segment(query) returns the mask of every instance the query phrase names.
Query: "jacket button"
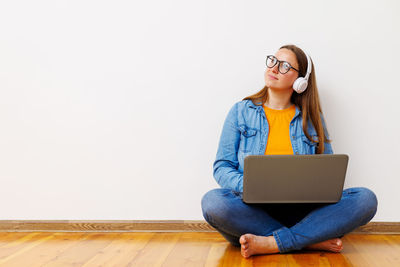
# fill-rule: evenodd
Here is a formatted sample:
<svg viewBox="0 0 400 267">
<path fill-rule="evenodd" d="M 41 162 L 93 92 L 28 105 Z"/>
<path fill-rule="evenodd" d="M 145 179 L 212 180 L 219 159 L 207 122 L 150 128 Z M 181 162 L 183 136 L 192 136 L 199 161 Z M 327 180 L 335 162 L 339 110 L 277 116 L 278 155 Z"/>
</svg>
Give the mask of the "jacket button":
<svg viewBox="0 0 400 267">
<path fill-rule="evenodd" d="M 297 155 L 300 153 L 296 152 L 296 156 Z"/>
<path fill-rule="evenodd" d="M 296 136 L 292 135 L 292 139 L 295 139 L 295 137 Z"/>
<path fill-rule="evenodd" d="M 291 127 L 292 126 L 295 124 L 291 123 Z"/>
</svg>

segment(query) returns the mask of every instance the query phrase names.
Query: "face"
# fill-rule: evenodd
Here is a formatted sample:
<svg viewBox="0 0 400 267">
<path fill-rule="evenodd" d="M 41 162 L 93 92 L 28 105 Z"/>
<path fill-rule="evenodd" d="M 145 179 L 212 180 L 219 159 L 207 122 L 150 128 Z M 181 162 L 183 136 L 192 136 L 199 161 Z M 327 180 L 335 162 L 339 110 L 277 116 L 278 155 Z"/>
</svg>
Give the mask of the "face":
<svg viewBox="0 0 400 267">
<path fill-rule="evenodd" d="M 292 86 L 294 82 L 298 77 L 298 73 L 295 69 L 290 69 L 287 73 L 283 74 L 278 71 L 278 62 L 274 67 L 270 68 L 267 67 L 265 73 L 265 82 L 266 86 L 272 89 L 277 90 L 293 90 Z M 283 48 L 279 50 L 275 53 L 275 57 L 279 60 L 288 62 L 290 65 L 298 70 L 298 63 L 295 54 L 291 50 Z"/>
</svg>

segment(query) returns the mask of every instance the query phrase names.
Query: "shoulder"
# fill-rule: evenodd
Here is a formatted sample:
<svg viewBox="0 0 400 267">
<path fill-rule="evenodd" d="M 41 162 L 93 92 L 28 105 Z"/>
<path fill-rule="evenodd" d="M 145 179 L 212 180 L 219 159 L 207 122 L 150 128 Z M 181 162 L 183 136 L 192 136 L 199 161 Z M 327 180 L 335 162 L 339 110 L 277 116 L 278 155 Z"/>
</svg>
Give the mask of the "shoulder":
<svg viewBox="0 0 400 267">
<path fill-rule="evenodd" d="M 237 123 L 242 123 L 243 121 L 247 121 L 248 118 L 254 117 L 259 109 L 263 107 L 259 106 L 257 106 L 250 100 L 242 100 L 234 103 L 231 107 L 228 113 L 227 119 L 232 122 L 234 121 Z"/>
<path fill-rule="evenodd" d="M 236 102 L 233 106 L 233 108 L 240 112 L 240 111 L 253 110 L 258 108 L 258 106 L 254 104 L 251 100 L 243 100 Z"/>
<path fill-rule="evenodd" d="M 252 125 L 255 124 L 264 108 L 260 105 L 256 105 L 250 100 L 242 100 L 237 102 L 236 102 L 231 109 L 228 116 L 230 121 L 235 121 L 235 123 L 239 125 L 242 124 L 248 124 Z"/>
</svg>

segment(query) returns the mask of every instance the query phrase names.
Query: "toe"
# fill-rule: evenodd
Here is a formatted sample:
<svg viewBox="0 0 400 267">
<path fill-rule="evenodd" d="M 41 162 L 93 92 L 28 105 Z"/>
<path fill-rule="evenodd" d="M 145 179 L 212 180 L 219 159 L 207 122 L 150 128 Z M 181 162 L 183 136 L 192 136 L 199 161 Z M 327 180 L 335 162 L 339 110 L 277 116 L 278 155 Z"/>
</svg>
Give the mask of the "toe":
<svg viewBox="0 0 400 267">
<path fill-rule="evenodd" d="M 336 252 L 340 252 L 342 249 L 342 247 L 335 247 L 334 250 Z"/>
<path fill-rule="evenodd" d="M 249 258 L 250 256 L 250 255 L 246 250 L 243 254 L 242 252 L 242 256 L 246 258 Z"/>
<path fill-rule="evenodd" d="M 247 258 L 247 254 L 246 250 L 242 249 L 241 248 L 241 253 L 243 257 Z"/>
</svg>

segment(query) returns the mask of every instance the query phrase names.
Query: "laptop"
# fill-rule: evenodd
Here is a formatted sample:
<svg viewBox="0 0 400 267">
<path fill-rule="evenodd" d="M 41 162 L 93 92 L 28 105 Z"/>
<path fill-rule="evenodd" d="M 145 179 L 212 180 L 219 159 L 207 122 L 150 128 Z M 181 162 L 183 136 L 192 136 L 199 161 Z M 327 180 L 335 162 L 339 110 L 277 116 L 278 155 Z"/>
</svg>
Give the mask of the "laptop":
<svg viewBox="0 0 400 267">
<path fill-rule="evenodd" d="M 243 187 L 243 201 L 246 203 L 336 203 L 341 199 L 349 157 L 345 154 L 315 154 L 311 155 L 250 155 L 244 158 Z"/>
</svg>

